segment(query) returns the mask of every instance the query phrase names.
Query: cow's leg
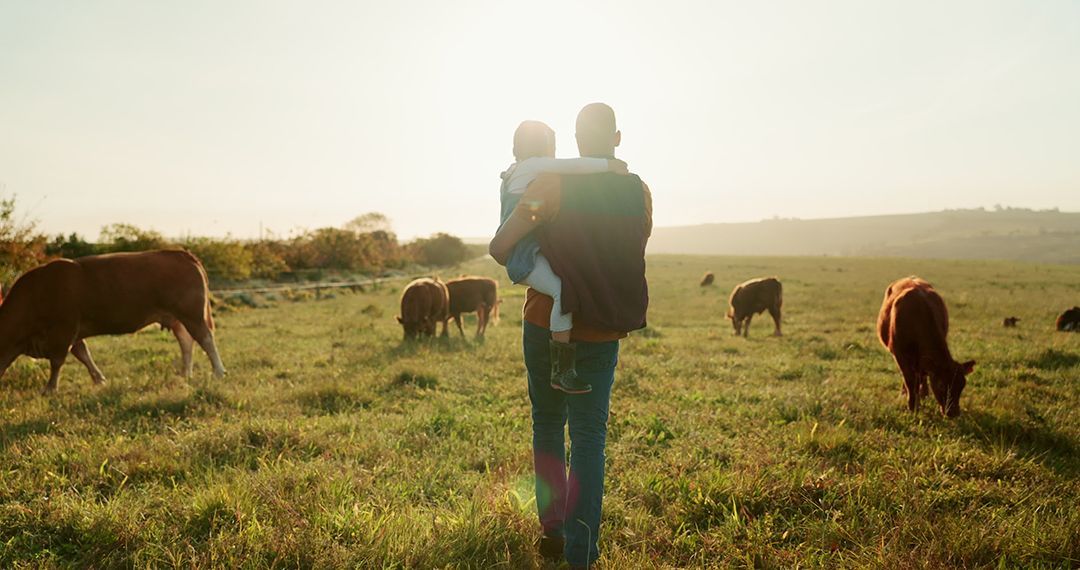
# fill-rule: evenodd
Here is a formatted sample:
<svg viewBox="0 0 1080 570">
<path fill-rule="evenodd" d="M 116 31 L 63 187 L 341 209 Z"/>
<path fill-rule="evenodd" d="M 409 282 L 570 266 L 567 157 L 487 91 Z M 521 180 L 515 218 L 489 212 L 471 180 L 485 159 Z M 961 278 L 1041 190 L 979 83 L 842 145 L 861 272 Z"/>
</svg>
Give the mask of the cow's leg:
<svg viewBox="0 0 1080 570">
<path fill-rule="evenodd" d="M 782 336 L 781 327 L 781 311 L 780 307 L 769 307 L 769 313 L 773 320 L 774 321 L 775 329 L 773 336 L 779 337 Z"/>
<path fill-rule="evenodd" d="M 920 394 L 920 375 L 916 368 L 915 364 L 911 360 L 897 356 L 896 360 L 903 376 L 906 391 L 908 398 L 908 405 L 909 411 L 914 412 L 918 409 Z"/>
<path fill-rule="evenodd" d="M 94 361 L 84 339 L 80 339 L 73 344 L 70 351 L 87 369 L 94 383 L 98 385 L 105 383 L 106 379 Z"/>
<path fill-rule="evenodd" d="M 42 393 L 45 394 L 49 394 L 54 393 L 57 389 L 60 371 L 66 359 L 68 350 L 64 350 L 60 355 L 55 355 L 49 358 L 50 364 L 50 377 Z"/>
<path fill-rule="evenodd" d="M 181 367 L 180 371 L 183 376 L 187 378 L 191 378 L 193 371 L 193 348 L 195 340 L 183 325 L 177 319 L 169 326 L 178 342 L 181 350 Z"/>
<path fill-rule="evenodd" d="M 463 315 L 461 314 L 456 314 L 451 317 L 455 323 L 459 331 L 461 338 L 465 338 L 462 325 Z"/>
<path fill-rule="evenodd" d="M 197 341 L 207 354 L 212 363 L 214 376 L 220 378 L 225 376 L 226 372 L 218 352 L 212 331 L 207 331 L 207 334 Z"/>
<path fill-rule="evenodd" d="M 482 303 L 477 312 L 478 322 L 476 335 L 478 339 L 483 336 L 486 330 L 487 323 L 491 309 L 488 305 Z"/>
<path fill-rule="evenodd" d="M 192 319 L 181 319 L 181 323 L 204 351 L 208 356 L 212 365 L 214 375 L 219 378 L 224 376 L 226 372 L 221 360 L 215 343 L 213 331 L 200 318 L 196 320 Z"/>
<path fill-rule="evenodd" d="M 745 318 L 742 328 L 744 338 L 748 338 L 748 334 L 750 323 L 751 323 L 752 315 Z"/>
</svg>

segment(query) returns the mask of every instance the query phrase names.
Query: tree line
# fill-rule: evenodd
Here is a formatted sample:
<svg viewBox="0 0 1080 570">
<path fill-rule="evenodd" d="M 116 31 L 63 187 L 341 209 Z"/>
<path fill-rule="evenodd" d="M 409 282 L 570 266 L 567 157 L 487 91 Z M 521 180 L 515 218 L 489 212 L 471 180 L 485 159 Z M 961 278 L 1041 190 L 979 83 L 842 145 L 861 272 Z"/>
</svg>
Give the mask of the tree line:
<svg viewBox="0 0 1080 570">
<path fill-rule="evenodd" d="M 389 221 L 383 214 L 373 213 L 360 216 L 339 228 L 328 227 L 304 231 L 286 238 L 265 238 L 254 240 L 203 237 L 167 238 L 158 232 L 128 224 L 113 224 L 103 227 L 98 242 L 91 242 L 76 233 L 48 237 L 39 232 L 33 222 L 21 220 L 16 216 L 14 198 L 0 199 L 0 282 L 9 286 L 18 275 L 33 267 L 55 258 L 73 258 L 104 253 L 131 252 L 180 247 L 187 249 L 202 260 L 212 284 L 233 283 L 255 279 L 273 281 L 316 280 L 335 275 L 363 274 L 372 275 L 414 266 L 437 267 L 452 266 L 483 253 L 480 248 L 466 244 L 459 238 L 443 232 L 402 244 L 391 230 Z"/>
</svg>

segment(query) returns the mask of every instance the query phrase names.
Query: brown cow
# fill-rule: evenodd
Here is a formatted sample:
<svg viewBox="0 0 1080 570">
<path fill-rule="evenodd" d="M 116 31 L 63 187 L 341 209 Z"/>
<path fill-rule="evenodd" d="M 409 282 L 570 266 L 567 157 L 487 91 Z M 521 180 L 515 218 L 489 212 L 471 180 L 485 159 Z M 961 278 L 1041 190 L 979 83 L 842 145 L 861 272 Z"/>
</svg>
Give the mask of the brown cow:
<svg viewBox="0 0 1080 570">
<path fill-rule="evenodd" d="M 781 327 L 782 284 L 774 277 L 748 280 L 734 288 L 729 299 L 729 309 L 726 316 L 731 319 L 736 337 L 741 333 L 744 337 L 748 337 L 749 325 L 753 315 L 761 313 L 768 310 L 775 324 L 774 336 L 782 336 Z"/>
<path fill-rule="evenodd" d="M 1013 316 L 1009 317 L 1003 318 L 1003 327 L 1008 328 L 1015 328 L 1020 318 Z"/>
<path fill-rule="evenodd" d="M 699 284 L 700 287 L 710 286 L 714 284 L 715 278 L 714 274 L 711 272 L 706 272 L 703 276 Z"/>
<path fill-rule="evenodd" d="M 944 416 L 954 417 L 960 414 L 960 396 L 966 384 L 966 376 L 972 373 L 976 361 L 958 363 L 952 357 L 947 344 L 948 314 L 943 300 L 928 282 L 913 276 L 897 280 L 887 288 L 878 318 L 878 332 L 881 343 L 892 353 L 904 379 L 903 391 L 908 395 L 908 408 L 914 412 L 918 407 L 919 399 L 927 394 L 927 375 L 929 384 Z"/>
<path fill-rule="evenodd" d="M 484 334 L 489 321 L 493 317 L 497 323 L 499 302 L 498 295 L 498 283 L 492 279 L 474 276 L 463 276 L 463 277 L 445 282 L 449 295 L 449 316 L 456 324 L 463 339 L 464 335 L 461 319 L 462 313 L 469 313 L 476 312 L 478 317 L 476 337 L 481 338 Z"/>
<path fill-rule="evenodd" d="M 1068 309 L 1060 315 L 1056 321 L 1056 329 L 1061 332 L 1072 331 L 1080 332 L 1080 306 L 1074 306 L 1072 309 Z"/>
<path fill-rule="evenodd" d="M 442 336 L 448 336 L 447 327 L 449 300 L 446 285 L 436 278 L 419 278 L 406 285 L 401 298 L 401 315 L 396 318 L 403 327 L 405 340 L 413 339 L 419 336 L 434 336 L 438 322 L 443 322 Z"/>
<path fill-rule="evenodd" d="M 160 250 L 138 253 L 118 253 L 52 261 L 29 271 L 17 280 L 0 306 L 0 375 L 19 354 L 49 359 L 52 371 L 44 392 L 55 391 L 60 370 L 69 352 L 85 365 L 96 385 L 103 383 L 105 378 L 92 359 L 84 339 L 94 336 L 133 333 L 154 322 L 172 330 L 181 347 L 184 374 L 191 375 L 193 343 L 197 341 L 210 358 L 215 376 L 226 374 L 215 344 L 207 278 L 203 266 L 195 256 L 184 250 Z"/>
</svg>

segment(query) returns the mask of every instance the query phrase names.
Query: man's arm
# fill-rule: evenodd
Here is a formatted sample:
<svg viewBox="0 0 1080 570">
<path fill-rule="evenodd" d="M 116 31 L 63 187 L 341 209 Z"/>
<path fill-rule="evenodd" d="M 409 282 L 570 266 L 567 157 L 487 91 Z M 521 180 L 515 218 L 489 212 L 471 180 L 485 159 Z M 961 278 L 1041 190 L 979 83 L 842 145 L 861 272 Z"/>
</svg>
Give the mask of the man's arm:
<svg viewBox="0 0 1080 570">
<path fill-rule="evenodd" d="M 501 265 L 505 265 L 516 243 L 538 225 L 538 221 L 525 216 L 518 215 L 518 210 L 516 210 L 499 229 L 489 245 L 489 254 Z"/>
<path fill-rule="evenodd" d="M 489 252 L 496 261 L 504 265 L 517 242 L 540 224 L 553 218 L 558 211 L 560 203 L 561 181 L 557 174 L 544 174 L 536 178 L 528 187 L 512 214 L 502 226 L 489 244 Z"/>
</svg>

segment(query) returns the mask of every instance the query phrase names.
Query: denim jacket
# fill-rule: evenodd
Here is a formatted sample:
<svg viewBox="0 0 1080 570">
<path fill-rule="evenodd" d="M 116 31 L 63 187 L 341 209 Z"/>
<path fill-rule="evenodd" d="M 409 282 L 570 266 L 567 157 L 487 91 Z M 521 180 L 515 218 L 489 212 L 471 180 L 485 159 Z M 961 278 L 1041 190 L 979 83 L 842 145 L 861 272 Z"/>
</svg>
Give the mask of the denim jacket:
<svg viewBox="0 0 1080 570">
<path fill-rule="evenodd" d="M 507 261 L 506 268 L 508 276 L 514 283 L 520 283 L 532 272 L 535 267 L 536 258 L 540 251 L 540 247 L 534 230 L 520 239 L 515 245 Z M 508 191 L 508 177 L 504 176 L 500 189 L 501 209 L 501 216 L 500 227 L 509 219 L 522 197 L 518 194 L 513 194 Z"/>
</svg>

